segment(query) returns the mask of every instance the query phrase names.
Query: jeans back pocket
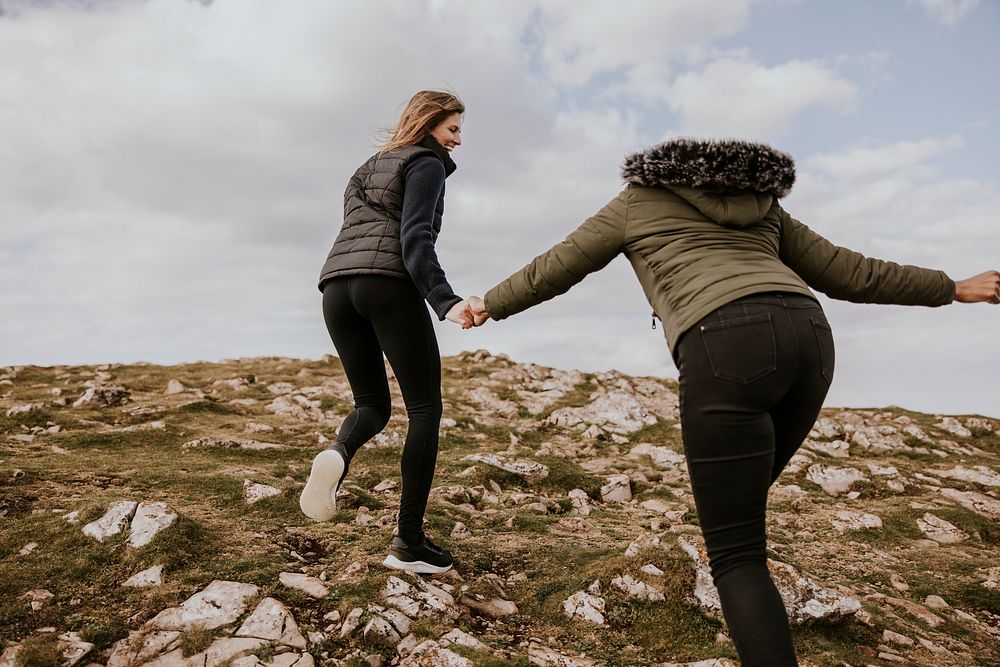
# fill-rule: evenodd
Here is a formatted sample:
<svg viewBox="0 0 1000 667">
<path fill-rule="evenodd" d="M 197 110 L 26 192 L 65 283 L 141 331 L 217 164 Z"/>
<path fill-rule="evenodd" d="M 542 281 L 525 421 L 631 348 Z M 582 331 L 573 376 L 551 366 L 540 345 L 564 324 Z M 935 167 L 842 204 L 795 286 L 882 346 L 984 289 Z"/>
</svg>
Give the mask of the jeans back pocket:
<svg viewBox="0 0 1000 667">
<path fill-rule="evenodd" d="M 758 313 L 705 322 L 699 328 L 711 368 L 715 378 L 746 384 L 759 380 L 778 369 L 774 329 L 770 313 Z"/>
<path fill-rule="evenodd" d="M 820 364 L 820 371 L 823 377 L 828 383 L 832 383 L 835 363 L 835 352 L 832 329 L 828 322 L 823 317 L 817 318 L 810 318 L 816 338 L 818 348 Z"/>
</svg>

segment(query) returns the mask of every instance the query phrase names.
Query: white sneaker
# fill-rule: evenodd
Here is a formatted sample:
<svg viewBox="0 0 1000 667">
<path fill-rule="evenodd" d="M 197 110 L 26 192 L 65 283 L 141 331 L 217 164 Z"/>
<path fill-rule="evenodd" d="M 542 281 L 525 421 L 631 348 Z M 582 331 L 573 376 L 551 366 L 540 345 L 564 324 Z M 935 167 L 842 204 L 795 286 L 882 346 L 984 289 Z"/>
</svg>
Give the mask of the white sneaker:
<svg viewBox="0 0 1000 667">
<path fill-rule="evenodd" d="M 317 521 L 328 521 L 333 517 L 336 508 L 335 503 L 336 494 L 345 469 L 345 461 L 341 453 L 335 450 L 325 450 L 317 455 L 314 459 L 309 477 L 300 497 L 300 507 L 305 515 Z"/>
</svg>

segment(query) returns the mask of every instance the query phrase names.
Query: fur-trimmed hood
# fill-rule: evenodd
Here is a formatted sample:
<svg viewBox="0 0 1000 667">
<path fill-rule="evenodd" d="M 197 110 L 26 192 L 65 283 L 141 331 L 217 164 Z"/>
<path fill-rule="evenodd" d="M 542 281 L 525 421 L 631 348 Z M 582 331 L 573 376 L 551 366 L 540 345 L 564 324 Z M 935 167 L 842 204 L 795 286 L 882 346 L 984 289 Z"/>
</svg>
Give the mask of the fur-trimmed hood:
<svg viewBox="0 0 1000 667">
<path fill-rule="evenodd" d="M 705 140 L 678 138 L 651 147 L 626 157 L 622 170 L 622 176 L 627 182 L 644 186 L 685 186 L 723 192 L 754 192 L 767 193 L 780 198 L 786 196 L 790 191 L 795 179 L 794 163 L 791 157 L 764 144 L 735 140 Z"/>
</svg>

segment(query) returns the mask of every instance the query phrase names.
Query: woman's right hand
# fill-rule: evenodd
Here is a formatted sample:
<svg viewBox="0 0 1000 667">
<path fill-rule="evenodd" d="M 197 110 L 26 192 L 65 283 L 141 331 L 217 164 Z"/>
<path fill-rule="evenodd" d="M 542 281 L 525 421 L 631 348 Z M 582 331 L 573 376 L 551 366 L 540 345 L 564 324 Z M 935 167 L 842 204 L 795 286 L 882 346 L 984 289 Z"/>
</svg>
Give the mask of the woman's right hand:
<svg viewBox="0 0 1000 667">
<path fill-rule="evenodd" d="M 1000 271 L 991 270 L 955 283 L 955 301 L 966 303 L 985 302 L 1000 304 Z"/>
</svg>

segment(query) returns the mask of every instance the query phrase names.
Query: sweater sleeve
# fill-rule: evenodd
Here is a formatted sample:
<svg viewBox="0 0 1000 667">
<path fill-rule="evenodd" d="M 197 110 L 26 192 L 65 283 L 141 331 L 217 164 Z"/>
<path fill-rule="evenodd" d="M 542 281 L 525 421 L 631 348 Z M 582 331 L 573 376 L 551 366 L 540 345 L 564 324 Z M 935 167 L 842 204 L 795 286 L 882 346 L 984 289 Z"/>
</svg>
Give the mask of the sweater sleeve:
<svg viewBox="0 0 1000 667">
<path fill-rule="evenodd" d="M 628 193 L 624 191 L 571 233 L 564 240 L 536 258 L 523 268 L 490 290 L 484 298 L 487 311 L 493 319 L 501 320 L 564 293 L 591 273 L 603 268 L 624 250 Z"/>
<path fill-rule="evenodd" d="M 832 298 L 860 303 L 937 306 L 952 303 L 956 286 L 945 272 L 866 257 L 859 253 L 833 244 L 779 208 L 781 224 L 780 259 L 809 285 Z"/>
<path fill-rule="evenodd" d="M 436 206 L 444 187 L 445 171 L 441 161 L 435 157 L 428 156 L 415 159 L 407 167 L 404 173 L 404 191 L 400 233 L 404 264 L 419 292 L 435 312 L 440 320 L 444 320 L 449 310 L 462 300 L 454 292 L 447 280 L 436 253 L 433 232 L 433 225 Z"/>
</svg>

